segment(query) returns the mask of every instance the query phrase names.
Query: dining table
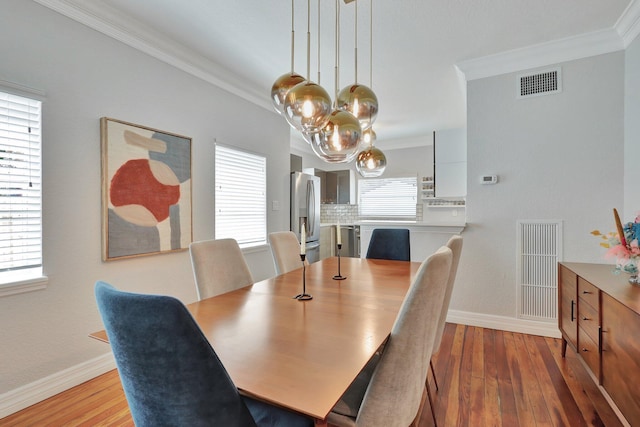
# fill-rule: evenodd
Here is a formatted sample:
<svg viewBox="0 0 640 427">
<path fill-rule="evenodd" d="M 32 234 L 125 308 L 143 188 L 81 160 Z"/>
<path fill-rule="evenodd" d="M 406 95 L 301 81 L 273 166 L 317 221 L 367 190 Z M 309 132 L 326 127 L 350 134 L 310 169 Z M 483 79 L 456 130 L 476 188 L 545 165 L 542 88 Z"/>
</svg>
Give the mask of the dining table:
<svg viewBox="0 0 640 427">
<path fill-rule="evenodd" d="M 417 262 L 341 257 L 330 257 L 285 273 L 227 293 L 188 304 L 188 309 L 227 370 L 234 383 L 243 394 L 308 416 L 314 419 L 316 425 L 325 425 L 328 414 L 375 353 L 387 340 L 405 296 L 420 266 Z M 312 299 L 302 300 L 294 298 L 303 292 L 303 286 Z M 90 335 L 95 338 L 107 341 L 105 332 L 101 331 Z M 333 276 L 342 276 L 345 280 L 335 280 Z"/>
</svg>

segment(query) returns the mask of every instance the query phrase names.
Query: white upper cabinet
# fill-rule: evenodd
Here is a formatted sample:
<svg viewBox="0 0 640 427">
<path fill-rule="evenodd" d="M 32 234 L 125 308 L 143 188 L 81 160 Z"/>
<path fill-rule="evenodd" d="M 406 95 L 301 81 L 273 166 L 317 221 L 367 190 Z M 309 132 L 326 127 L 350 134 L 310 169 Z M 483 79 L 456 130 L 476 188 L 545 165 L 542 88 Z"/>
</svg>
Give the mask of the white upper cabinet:
<svg viewBox="0 0 640 427">
<path fill-rule="evenodd" d="M 435 163 L 434 167 L 435 183 L 435 197 L 441 197 L 459 198 L 466 196 L 467 166 L 467 147 L 466 128 L 460 128 L 434 132 L 434 155 Z"/>
</svg>

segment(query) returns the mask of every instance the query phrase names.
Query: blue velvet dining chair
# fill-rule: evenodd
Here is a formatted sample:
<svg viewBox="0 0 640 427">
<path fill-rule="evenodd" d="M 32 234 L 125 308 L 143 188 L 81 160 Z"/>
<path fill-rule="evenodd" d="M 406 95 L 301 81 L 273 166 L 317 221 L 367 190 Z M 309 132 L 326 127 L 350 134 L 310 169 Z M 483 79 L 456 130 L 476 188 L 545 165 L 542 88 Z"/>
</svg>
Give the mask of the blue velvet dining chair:
<svg viewBox="0 0 640 427">
<path fill-rule="evenodd" d="M 123 292 L 104 282 L 97 282 L 95 288 L 97 304 L 102 317 L 134 423 L 137 427 L 182 426 L 313 426 L 313 420 L 289 411 L 241 396 L 215 352 L 184 305 L 173 297 L 157 295 L 147 295 Z"/>
<path fill-rule="evenodd" d="M 366 258 L 375 259 L 382 259 L 393 260 L 410 261 L 410 234 L 408 229 L 374 229 L 372 233 L 367 252 Z"/>
</svg>

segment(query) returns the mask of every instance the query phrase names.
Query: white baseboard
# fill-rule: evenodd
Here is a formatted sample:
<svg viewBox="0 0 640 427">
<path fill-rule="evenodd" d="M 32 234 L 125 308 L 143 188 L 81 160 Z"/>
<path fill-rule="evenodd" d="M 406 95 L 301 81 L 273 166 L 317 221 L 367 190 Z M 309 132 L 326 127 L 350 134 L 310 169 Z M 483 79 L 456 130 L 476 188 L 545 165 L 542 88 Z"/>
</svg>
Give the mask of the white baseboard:
<svg viewBox="0 0 640 427">
<path fill-rule="evenodd" d="M 42 379 L 0 395 L 0 419 L 57 394 L 68 389 L 94 378 L 116 368 L 112 352 L 101 356 L 54 374 Z M 503 316 L 490 315 L 453 310 L 449 310 L 447 318 L 448 322 L 499 330 L 559 338 L 561 337 L 557 324 L 520 319 Z"/>
<path fill-rule="evenodd" d="M 116 368 L 112 352 L 103 355 L 36 381 L 0 395 L 0 419 L 23 409 L 98 376 Z"/>
<path fill-rule="evenodd" d="M 453 310 L 449 310 L 447 317 L 447 322 L 512 332 L 557 338 L 561 338 L 561 334 L 559 330 L 556 322 L 551 323 L 540 321 L 527 320 L 503 316 L 499 316 Z"/>
</svg>

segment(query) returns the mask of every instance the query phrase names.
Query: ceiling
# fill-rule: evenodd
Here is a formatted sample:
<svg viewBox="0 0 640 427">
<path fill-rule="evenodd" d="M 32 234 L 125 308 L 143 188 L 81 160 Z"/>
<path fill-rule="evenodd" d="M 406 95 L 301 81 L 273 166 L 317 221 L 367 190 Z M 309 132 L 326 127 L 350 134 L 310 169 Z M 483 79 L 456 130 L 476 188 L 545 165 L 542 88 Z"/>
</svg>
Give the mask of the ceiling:
<svg viewBox="0 0 640 427">
<path fill-rule="evenodd" d="M 371 12 L 372 0 L 360 0 L 346 4 L 340 0 L 340 32 L 339 85 L 343 87 L 355 82 L 355 9 L 358 4 L 357 81 L 372 87 L 379 99 L 379 114 L 374 127 L 380 144 L 389 141 L 419 139 L 435 130 L 462 127 L 466 124 L 464 77 L 498 74 L 576 58 L 559 56 L 543 58 L 545 50 L 566 51 L 609 43 L 608 48 L 594 53 L 623 49 L 625 32 L 637 21 L 638 0 L 394 0 L 375 0 Z M 271 85 L 278 76 L 290 71 L 291 53 L 291 0 L 188 0 L 35 0 L 45 5 L 269 109 Z M 311 79 L 317 81 L 318 67 L 321 73 L 321 84 L 333 96 L 335 63 L 335 1 L 321 0 L 320 31 L 317 26 L 318 0 L 311 2 Z M 307 1 L 295 0 L 295 70 L 306 77 Z M 320 37 L 320 67 L 317 60 L 318 33 Z"/>
</svg>

